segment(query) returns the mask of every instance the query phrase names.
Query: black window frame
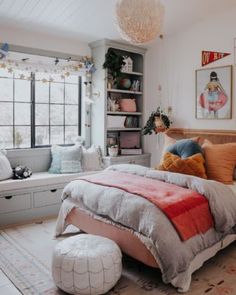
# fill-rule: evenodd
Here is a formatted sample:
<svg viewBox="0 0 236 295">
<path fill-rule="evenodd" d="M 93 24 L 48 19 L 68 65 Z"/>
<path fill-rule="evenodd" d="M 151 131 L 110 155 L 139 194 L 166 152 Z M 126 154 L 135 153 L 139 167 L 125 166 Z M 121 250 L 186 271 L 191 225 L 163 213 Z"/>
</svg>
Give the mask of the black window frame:
<svg viewBox="0 0 236 295">
<path fill-rule="evenodd" d="M 25 126 L 30 126 L 31 134 L 30 147 L 16 147 L 15 140 L 15 128 L 20 125 L 16 125 L 14 120 L 15 112 L 15 108 L 14 104 L 16 103 L 14 98 L 15 94 L 15 79 L 20 79 L 14 77 L 16 76 L 10 77 L 6 77 L 0 76 L 0 79 L 13 79 L 13 97 L 12 101 L 6 101 L 0 100 L 0 102 L 13 103 L 13 125 L 4 125 L 0 124 L 0 127 L 13 127 L 12 141 L 13 139 L 13 147 L 7 147 L 6 150 L 29 149 L 51 147 L 53 144 L 43 145 L 36 145 L 36 127 L 39 126 L 35 124 L 36 115 L 35 111 L 36 101 L 35 85 L 36 81 L 34 72 L 30 72 L 31 81 L 30 86 L 31 87 L 30 92 L 31 97 L 29 102 L 30 106 L 30 125 L 22 125 L 23 128 Z M 78 75 L 78 104 L 71 104 L 65 103 L 65 84 L 76 84 L 74 83 L 64 82 L 64 102 L 60 105 L 64 105 L 64 121 L 62 127 L 63 125 L 64 130 L 63 134 L 65 143 L 65 130 L 66 126 L 77 126 L 77 125 L 65 125 L 65 105 L 78 105 L 78 131 L 78 136 L 81 136 L 82 125 L 82 77 Z M 74 144 L 58 143 L 58 145 L 65 146 L 70 146 Z M 49 113 L 49 134 L 50 132 L 50 111 Z M 50 110 L 50 100 L 49 103 L 44 103 L 49 105 Z M 49 83 L 53 83 L 52 81 L 48 81 Z M 50 142 L 50 137 L 49 140 Z"/>
</svg>

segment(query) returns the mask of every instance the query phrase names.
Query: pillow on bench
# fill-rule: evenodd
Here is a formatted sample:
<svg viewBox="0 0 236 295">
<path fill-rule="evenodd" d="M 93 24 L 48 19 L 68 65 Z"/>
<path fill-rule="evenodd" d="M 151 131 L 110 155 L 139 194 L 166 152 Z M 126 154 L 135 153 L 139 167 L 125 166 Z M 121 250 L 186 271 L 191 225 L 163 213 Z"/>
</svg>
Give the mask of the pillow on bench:
<svg viewBox="0 0 236 295">
<path fill-rule="evenodd" d="M 77 173 L 82 172 L 81 160 L 82 158 L 82 148 L 80 145 L 76 144 L 77 145 L 66 147 L 58 146 L 56 145 L 51 148 L 52 159 L 51 166 L 49 169 L 49 173 L 54 173 L 58 174 L 63 173 Z"/>
<path fill-rule="evenodd" d="M 3 180 L 11 178 L 13 174 L 11 166 L 9 161 L 6 156 L 6 152 L 0 150 L 0 180 Z"/>
</svg>

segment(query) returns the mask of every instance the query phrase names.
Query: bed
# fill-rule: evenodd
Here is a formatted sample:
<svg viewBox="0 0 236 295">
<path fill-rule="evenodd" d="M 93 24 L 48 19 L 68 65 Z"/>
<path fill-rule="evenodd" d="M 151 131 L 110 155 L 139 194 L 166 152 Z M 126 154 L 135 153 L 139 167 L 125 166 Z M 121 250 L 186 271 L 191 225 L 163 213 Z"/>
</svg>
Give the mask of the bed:
<svg viewBox="0 0 236 295">
<path fill-rule="evenodd" d="M 163 263 L 158 256 L 148 236 L 135 230 L 134 227 L 125 225 L 118 221 L 116 221 L 112 218 L 107 218 L 106 212 L 97 214 L 98 209 L 96 213 L 97 206 L 89 208 L 88 204 L 79 202 L 75 203 L 72 196 L 78 194 L 74 188 L 74 184 L 70 184 L 71 186 L 69 190 L 65 190 L 65 195 L 63 204 L 58 218 L 57 227 L 57 235 L 61 234 L 67 225 L 72 224 L 87 233 L 96 234 L 110 238 L 119 245 L 123 252 L 151 267 L 159 268 L 163 271 Z M 181 271 L 174 275 L 170 272 L 163 276 L 164 282 L 169 283 L 178 288 L 178 291 L 183 292 L 188 291 L 191 283 L 191 274 L 203 264 L 207 260 L 216 254 L 217 252 L 236 240 L 235 230 L 231 229 L 218 236 L 212 243 L 212 232 L 208 238 L 207 247 L 201 247 L 195 250 L 195 254 L 188 261 L 185 266 L 180 266 Z M 210 140 L 214 143 L 236 142 L 236 132 L 228 131 L 219 131 L 180 129 L 171 129 L 167 134 L 177 139 L 184 138 L 191 138 L 197 136 L 201 136 Z M 236 183 L 228 187 L 231 191 L 236 203 Z M 128 168 L 125 167 L 119 167 L 118 172 Z M 136 169 L 134 174 L 137 174 Z M 192 242 L 186 242 L 187 244 Z"/>
</svg>

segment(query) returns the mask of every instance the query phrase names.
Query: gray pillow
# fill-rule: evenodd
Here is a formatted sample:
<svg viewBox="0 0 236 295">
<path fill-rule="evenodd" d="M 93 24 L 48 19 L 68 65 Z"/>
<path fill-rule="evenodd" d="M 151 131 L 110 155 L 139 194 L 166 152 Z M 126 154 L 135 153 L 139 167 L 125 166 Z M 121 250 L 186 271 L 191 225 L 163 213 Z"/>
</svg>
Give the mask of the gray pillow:
<svg viewBox="0 0 236 295">
<path fill-rule="evenodd" d="M 49 169 L 49 173 L 61 174 L 66 173 L 77 173 L 82 172 L 81 162 L 82 152 L 81 146 L 76 144 L 77 145 L 67 147 L 57 146 L 58 145 L 52 146 L 51 151 L 52 159 L 51 166 Z"/>
</svg>

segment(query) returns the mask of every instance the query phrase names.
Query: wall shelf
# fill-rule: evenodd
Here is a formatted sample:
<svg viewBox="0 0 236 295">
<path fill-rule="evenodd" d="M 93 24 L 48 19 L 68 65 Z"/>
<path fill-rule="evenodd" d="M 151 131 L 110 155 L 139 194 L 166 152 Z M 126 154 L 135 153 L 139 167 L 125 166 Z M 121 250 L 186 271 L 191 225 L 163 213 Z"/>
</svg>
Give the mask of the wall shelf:
<svg viewBox="0 0 236 295">
<path fill-rule="evenodd" d="M 109 111 L 108 110 L 107 115 L 131 115 L 138 116 L 142 116 L 142 113 L 140 112 L 118 112 L 120 111 L 114 112 Z"/>
<path fill-rule="evenodd" d="M 123 74 L 131 75 L 142 76 L 143 76 L 143 73 L 139 72 L 124 72 L 122 71 Z"/>
<path fill-rule="evenodd" d="M 125 128 L 109 128 L 106 130 L 111 132 L 114 131 L 140 131 L 143 129 L 141 128 L 127 128 L 123 127 Z"/>
<path fill-rule="evenodd" d="M 138 91 L 123 90 L 119 89 L 107 89 L 108 92 L 119 93 L 134 94 L 138 95 L 142 95 L 142 92 Z"/>
</svg>

